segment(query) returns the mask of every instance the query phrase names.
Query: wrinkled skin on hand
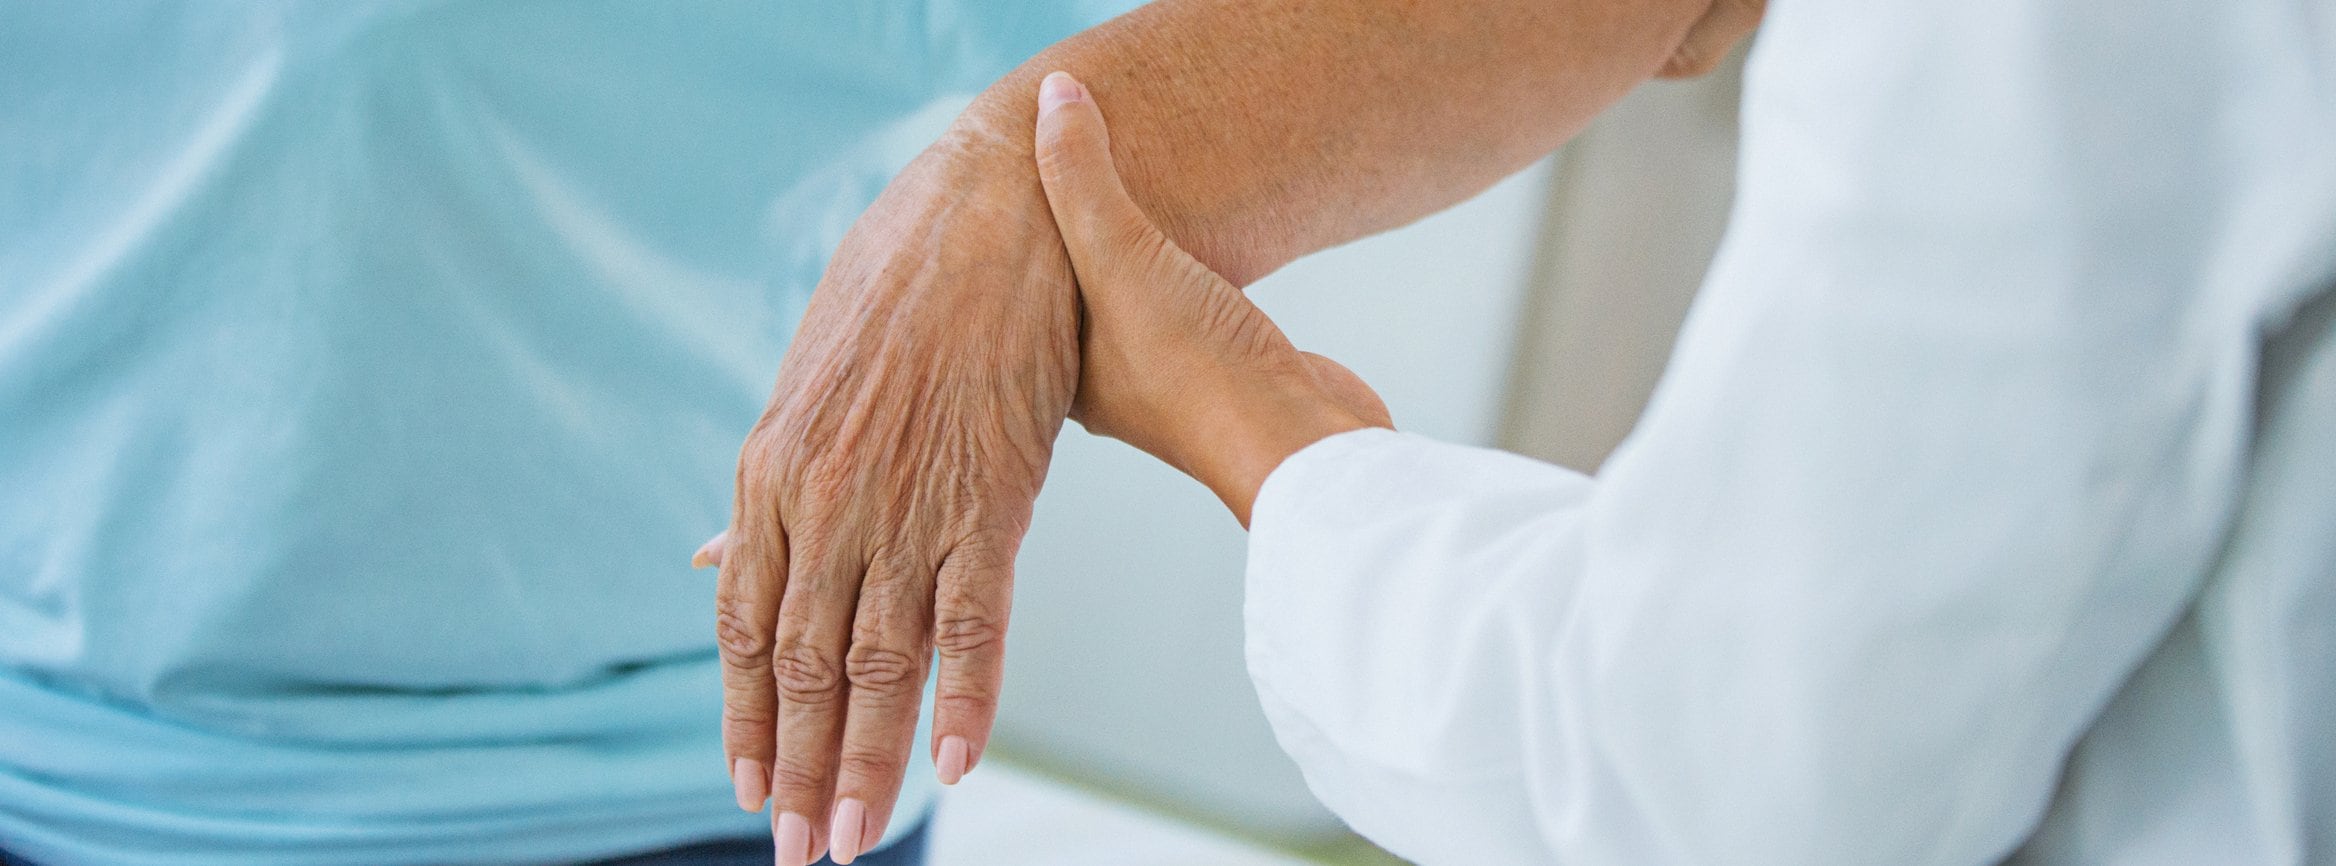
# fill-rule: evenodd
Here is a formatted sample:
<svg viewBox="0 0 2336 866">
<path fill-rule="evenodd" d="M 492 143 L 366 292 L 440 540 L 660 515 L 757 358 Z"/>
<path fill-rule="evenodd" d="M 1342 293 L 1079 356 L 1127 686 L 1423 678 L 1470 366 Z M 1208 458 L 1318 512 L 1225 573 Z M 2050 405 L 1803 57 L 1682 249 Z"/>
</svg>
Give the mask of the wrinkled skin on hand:
<svg viewBox="0 0 2336 866">
<path fill-rule="evenodd" d="M 881 838 L 911 752 L 929 658 L 938 653 L 934 751 L 943 781 L 954 782 L 979 756 L 994 716 L 1011 595 L 1013 562 L 1076 384 L 1078 306 L 1067 259 L 1023 150 L 1004 171 L 981 135 L 955 130 L 906 169 L 848 233 L 833 258 L 781 367 L 771 403 L 741 449 L 732 526 L 704 552 L 721 564 L 717 628 L 725 683 L 724 735 L 742 808 L 759 809 L 767 785 L 782 864 L 796 847 L 805 863 L 827 848 L 846 861 Z"/>
</svg>

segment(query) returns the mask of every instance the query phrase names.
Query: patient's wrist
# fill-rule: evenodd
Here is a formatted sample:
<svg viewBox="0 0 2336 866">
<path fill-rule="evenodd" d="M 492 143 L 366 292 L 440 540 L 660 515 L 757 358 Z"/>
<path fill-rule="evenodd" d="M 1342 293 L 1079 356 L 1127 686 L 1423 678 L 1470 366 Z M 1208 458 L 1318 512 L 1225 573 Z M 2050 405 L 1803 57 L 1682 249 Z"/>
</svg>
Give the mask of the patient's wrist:
<svg viewBox="0 0 2336 866">
<path fill-rule="evenodd" d="M 1131 197 L 1158 228 L 1182 250 L 1237 287 L 1245 287 L 1308 251 L 1297 239 L 1299 228 L 1290 214 L 1305 212 L 1298 189 L 1279 190 L 1285 200 L 1269 208 L 1240 196 L 1241 187 L 1221 177 L 1193 176 L 1198 162 L 1175 156 L 1176 141 L 1130 135 L 1112 139 L 1116 166 Z M 1093 67 L 1098 63 L 1083 51 L 1063 52 L 1076 36 L 999 80 L 977 97 L 953 124 L 948 137 L 969 150 L 995 152 L 998 165 L 1012 164 L 1044 202 L 1033 161 L 1037 82 L 1045 70 L 1066 69 L 1088 86 L 1109 90 L 1109 82 L 1120 76 Z M 1108 92 L 1097 93 L 1098 103 L 1110 105 L 1115 125 L 1149 107 L 1139 101 L 1112 101 Z"/>
</svg>

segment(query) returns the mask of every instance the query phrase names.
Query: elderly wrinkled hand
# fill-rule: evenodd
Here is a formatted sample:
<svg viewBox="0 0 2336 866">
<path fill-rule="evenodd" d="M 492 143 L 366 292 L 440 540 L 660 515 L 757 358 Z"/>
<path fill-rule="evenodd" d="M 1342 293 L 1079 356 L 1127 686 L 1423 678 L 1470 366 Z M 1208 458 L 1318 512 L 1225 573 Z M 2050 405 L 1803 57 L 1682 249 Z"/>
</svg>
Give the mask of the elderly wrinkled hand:
<svg viewBox="0 0 2336 866">
<path fill-rule="evenodd" d="M 1114 166 L 1104 117 L 1087 90 L 1066 73 L 1055 72 L 1041 83 L 1035 149 L 1047 199 L 1072 260 L 1084 313 L 1080 377 L 1072 416 L 1091 432 L 1120 439 L 1178 468 L 1211 488 L 1246 526 L 1250 505 L 1266 476 L 1287 456 L 1328 435 L 1369 426 L 1392 427 L 1381 399 L 1352 372 L 1327 358 L 1299 351 L 1241 291 L 1186 253 L 1152 223 L 1127 193 Z"/>
<path fill-rule="evenodd" d="M 1210 486 L 1244 522 L 1258 486 L 1283 457 L 1328 434 L 1390 423 L 1378 397 L 1345 367 L 1296 349 L 1240 291 L 1177 247 L 1134 205 L 1115 172 L 1102 115 L 1082 86 L 1059 72 L 1042 83 L 1036 150 L 1046 196 L 1034 218 L 1007 205 L 980 220 L 934 207 L 979 196 L 922 195 L 966 178 L 941 155 L 912 166 L 845 241 L 783 369 L 772 406 L 742 454 L 734 527 L 699 551 L 698 562 L 723 567 L 718 603 L 726 693 L 725 733 L 742 808 L 758 808 L 768 790 L 779 847 L 808 861 L 827 848 L 846 860 L 882 836 L 913 734 L 927 649 L 940 651 L 934 749 L 943 781 L 954 781 L 977 759 L 995 710 L 1013 560 L 1060 421 L 1065 415 L 1159 457 Z M 998 304 L 951 304 L 937 294 L 1012 290 L 1019 283 L 1038 310 L 1013 307 L 1013 322 L 963 321 Z M 967 236 L 1004 227 L 1018 236 Z"/>
<path fill-rule="evenodd" d="M 937 657 L 933 754 L 942 782 L 953 783 L 979 759 L 994 717 L 1016 553 L 1076 383 L 1078 313 L 1068 265 L 1022 153 L 961 127 L 910 165 L 855 225 L 835 254 L 784 362 L 769 407 L 741 450 L 731 527 L 700 550 L 696 563 L 720 565 L 717 626 L 725 689 L 724 737 L 740 807 L 755 812 L 770 798 L 779 863 L 808 863 L 824 850 L 846 863 L 882 839 L 912 751 L 929 660 Z"/>
</svg>

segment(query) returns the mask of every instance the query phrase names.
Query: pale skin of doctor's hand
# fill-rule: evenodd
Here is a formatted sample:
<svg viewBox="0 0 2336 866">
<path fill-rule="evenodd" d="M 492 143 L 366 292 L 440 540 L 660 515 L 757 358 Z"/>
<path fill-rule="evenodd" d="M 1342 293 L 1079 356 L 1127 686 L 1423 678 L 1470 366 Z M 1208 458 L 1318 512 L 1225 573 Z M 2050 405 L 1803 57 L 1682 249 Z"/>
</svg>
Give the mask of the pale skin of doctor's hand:
<svg viewBox="0 0 2336 866">
<path fill-rule="evenodd" d="M 770 803 L 779 863 L 810 863 L 823 850 L 845 863 L 883 836 L 907 765 L 927 674 L 937 681 L 931 755 L 944 783 L 973 768 L 986 747 L 1002 679 L 1014 560 L 1058 430 L 1080 386 L 1079 289 L 1037 175 L 1031 142 L 1040 74 L 1068 69 L 1111 111 L 1115 162 L 1130 198 L 1193 259 L 1240 287 L 1305 253 L 1399 225 L 1470 196 L 1549 151 L 1643 78 L 1705 69 L 1758 19 L 1758 0 L 1470 0 L 1439 3 L 1335 0 L 1160 0 L 1049 48 L 989 89 L 883 192 L 837 249 L 782 365 L 771 403 L 741 450 L 732 522 L 696 559 L 720 564 L 716 628 L 724 678 L 723 738 L 741 809 Z"/>
<path fill-rule="evenodd" d="M 1245 527 L 1257 493 L 1269 473 L 1295 451 L 1331 435 L 1368 427 L 1393 427 L 1384 403 L 1358 376 L 1330 359 L 1300 351 L 1242 291 L 1188 254 L 1162 232 L 1130 198 L 1114 165 L 1105 119 L 1090 94 L 1072 76 L 1057 71 L 1041 82 L 1035 151 L 1044 190 L 1074 267 L 1085 316 L 1074 418 L 1092 433 L 1119 439 L 1174 466 L 1211 488 Z"/>
</svg>

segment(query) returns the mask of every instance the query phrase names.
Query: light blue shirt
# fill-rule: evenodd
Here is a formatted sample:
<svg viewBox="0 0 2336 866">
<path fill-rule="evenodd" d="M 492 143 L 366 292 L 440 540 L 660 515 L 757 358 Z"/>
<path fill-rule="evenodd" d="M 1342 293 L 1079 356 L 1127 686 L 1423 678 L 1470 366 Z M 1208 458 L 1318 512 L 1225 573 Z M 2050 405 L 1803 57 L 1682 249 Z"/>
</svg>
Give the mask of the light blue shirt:
<svg viewBox="0 0 2336 866">
<path fill-rule="evenodd" d="M 976 12 L 953 3 L 20 3 L 0 3 L 0 846 L 51 864 L 378 864 L 604 857 L 710 837 L 767 833 L 767 819 L 735 809 L 722 755 L 710 580 L 685 565 L 694 546 L 725 525 L 736 449 L 761 409 L 803 303 L 849 221 L 975 90 L 1100 12 L 1064 2 Z M 921 748 L 892 830 L 911 825 L 934 794 Z"/>
</svg>

